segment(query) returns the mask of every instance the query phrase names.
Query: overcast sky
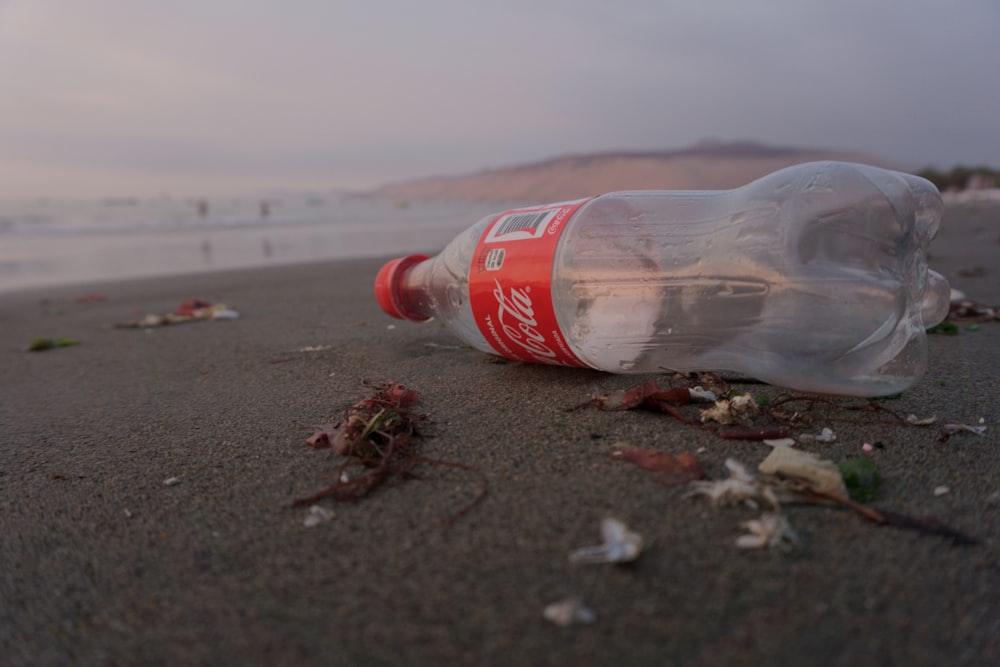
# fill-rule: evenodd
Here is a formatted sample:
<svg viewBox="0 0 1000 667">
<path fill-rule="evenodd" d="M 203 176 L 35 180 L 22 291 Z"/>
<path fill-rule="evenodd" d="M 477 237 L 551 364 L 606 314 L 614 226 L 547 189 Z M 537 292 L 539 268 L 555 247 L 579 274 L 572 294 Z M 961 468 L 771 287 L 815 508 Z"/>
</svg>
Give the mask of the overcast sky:
<svg viewBox="0 0 1000 667">
<path fill-rule="evenodd" d="M 457 174 L 571 153 L 681 148 L 706 137 L 755 140 L 769 144 L 856 149 L 916 166 L 985 163 L 1000 168 L 1000 0 L 771 0 L 649 0 L 0 0 L 0 195 L 216 194 L 266 188 L 366 187 L 432 174 Z"/>
</svg>

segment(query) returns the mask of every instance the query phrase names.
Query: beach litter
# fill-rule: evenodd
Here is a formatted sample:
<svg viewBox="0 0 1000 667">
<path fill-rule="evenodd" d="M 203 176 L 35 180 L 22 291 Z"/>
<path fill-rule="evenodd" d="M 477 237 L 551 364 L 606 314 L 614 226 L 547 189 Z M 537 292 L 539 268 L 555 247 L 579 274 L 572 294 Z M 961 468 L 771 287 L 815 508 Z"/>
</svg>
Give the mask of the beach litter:
<svg viewBox="0 0 1000 667">
<path fill-rule="evenodd" d="M 305 441 L 311 449 L 330 449 L 346 458 L 336 472 L 337 483 L 308 497 L 293 499 L 293 506 L 312 505 L 326 497 L 341 501 L 358 501 L 392 478 L 401 481 L 416 477 L 415 469 L 422 464 L 460 469 L 476 475 L 482 484 L 481 492 L 467 505 L 446 519 L 448 525 L 463 516 L 485 499 L 487 492 L 486 478 L 476 468 L 461 463 L 430 458 L 421 454 L 418 445 L 419 427 L 426 418 L 414 410 L 420 398 L 417 392 L 397 382 L 362 382 L 372 392 L 344 409 L 340 421 L 314 427 L 314 433 Z M 348 468 L 361 468 L 359 474 L 351 474 Z"/>
<path fill-rule="evenodd" d="M 956 546 L 978 544 L 976 539 L 950 527 L 933 518 L 919 518 L 865 504 L 845 494 L 825 488 L 826 482 L 818 489 L 812 480 L 779 471 L 774 474 L 754 475 L 741 463 L 733 459 L 726 459 L 729 479 L 714 481 L 691 481 L 687 497 L 705 496 L 716 506 L 743 504 L 755 509 L 762 504 L 769 506 L 777 515 L 784 504 L 827 505 L 831 503 L 853 511 L 863 518 L 877 525 L 894 527 L 947 538 Z M 761 518 L 757 523 L 742 526 L 760 539 L 767 535 L 767 543 L 798 543 L 799 539 L 787 537 L 775 538 L 775 531 L 783 531 L 783 524 Z M 851 489 L 866 485 L 866 489 L 873 494 L 881 480 L 872 469 L 869 475 L 859 477 L 863 480 L 861 484 L 845 480 L 844 485 Z M 748 537 L 744 542 L 747 548 L 754 543 Z M 771 452 L 787 449 L 778 447 Z M 860 466 L 863 471 L 868 466 Z"/>
<path fill-rule="evenodd" d="M 68 347 L 79 345 L 80 341 L 67 337 L 61 337 L 56 339 L 46 338 L 37 338 L 28 346 L 27 351 L 36 352 Z"/>
<path fill-rule="evenodd" d="M 799 546 L 800 538 L 780 511 L 779 489 L 752 474 L 742 463 L 730 458 L 725 463 L 730 478 L 718 481 L 694 482 L 687 497 L 706 496 L 714 507 L 741 504 L 757 510 L 762 503 L 774 511 L 765 512 L 757 519 L 743 521 L 739 527 L 748 532 L 735 540 L 736 547 L 743 549 L 763 549 L 776 547 Z M 773 453 L 781 450 L 796 451 L 785 447 L 775 447 Z"/>
<path fill-rule="evenodd" d="M 819 434 L 801 434 L 799 437 L 799 442 L 804 443 L 830 443 L 836 441 L 836 436 L 832 429 L 824 427 Z"/>
<path fill-rule="evenodd" d="M 1000 320 L 1000 309 L 982 304 L 966 298 L 959 293 L 959 298 L 951 300 L 949 311 L 945 321 L 961 324 L 982 323 Z"/>
<path fill-rule="evenodd" d="M 736 547 L 744 549 L 761 549 L 792 546 L 798 546 L 801 541 L 797 533 L 781 513 L 763 513 L 760 518 L 743 521 L 739 526 L 748 532 L 744 535 L 739 536 L 736 541 Z"/>
<path fill-rule="evenodd" d="M 978 425 L 974 426 L 966 424 L 954 423 L 947 423 L 942 426 L 942 434 L 940 440 L 943 441 L 947 440 L 950 436 L 966 432 L 983 437 L 987 431 L 987 427 L 984 425 L 985 419 L 981 417 Z"/>
<path fill-rule="evenodd" d="M 397 459 L 413 454 L 411 442 L 423 417 L 412 410 L 419 400 L 417 392 L 395 382 L 366 384 L 375 391 L 345 409 L 340 422 L 315 427 L 315 433 L 307 439 L 307 444 L 314 449 L 332 448 L 338 454 L 356 457 L 363 466 L 372 467 L 386 458 Z"/>
<path fill-rule="evenodd" d="M 655 480 L 668 485 L 677 485 L 704 478 L 705 474 L 695 456 L 687 452 L 676 455 L 654 450 L 626 447 L 622 447 L 612 451 L 611 458 L 628 462 L 656 473 Z"/>
<path fill-rule="evenodd" d="M 759 413 L 759 408 L 753 397 L 748 394 L 740 394 L 728 399 L 719 400 L 711 407 L 701 411 L 700 416 L 702 423 L 713 421 L 723 425 L 730 425 L 737 424 L 747 426 L 752 422 L 752 418 Z"/>
<path fill-rule="evenodd" d="M 330 521 L 335 518 L 335 513 L 319 505 L 313 505 L 309 507 L 308 513 L 303 522 L 303 526 L 311 528 Z"/>
<path fill-rule="evenodd" d="M 571 563 L 593 564 L 612 563 L 625 563 L 634 561 L 639 557 L 643 544 L 643 539 L 639 534 L 632 531 L 622 522 L 613 518 L 605 518 L 601 523 L 601 533 L 603 541 L 601 544 L 579 548 L 570 553 L 569 558 Z"/>
<path fill-rule="evenodd" d="M 1000 320 L 1000 308 L 988 306 L 969 299 L 962 293 L 957 290 L 952 290 L 949 311 L 945 319 L 933 327 L 927 330 L 928 334 L 958 335 L 962 329 L 971 332 L 977 331 L 981 324 Z"/>
<path fill-rule="evenodd" d="M 656 379 L 624 389 L 606 392 L 594 388 L 591 399 L 566 409 L 572 411 L 590 407 L 603 411 L 647 410 L 666 414 L 686 426 L 711 433 L 724 440 L 740 440 L 761 441 L 773 447 L 802 444 L 827 444 L 836 442 L 837 436 L 832 428 L 824 427 L 818 432 L 799 433 L 793 437 L 794 432 L 812 425 L 811 409 L 818 405 L 846 411 L 878 413 L 890 419 L 871 420 L 871 425 L 890 423 L 901 426 L 924 427 L 940 422 L 938 416 L 920 417 L 891 409 L 885 403 L 900 396 L 896 395 L 859 400 L 813 395 L 782 394 L 772 399 L 764 394 L 758 398 L 734 391 L 726 379 L 707 372 L 678 387 L 660 387 Z M 987 429 L 982 423 L 978 426 L 946 423 L 943 427 L 941 440 L 962 431 L 983 435 Z M 707 401 L 709 397 L 716 397 L 713 406 L 699 409 L 695 403 Z M 791 405 L 806 403 L 805 409 L 792 410 Z"/>
<path fill-rule="evenodd" d="M 844 461 L 837 467 L 850 498 L 859 502 L 867 502 L 873 500 L 882 482 L 881 477 L 874 462 L 867 458 L 863 457 Z"/>
<path fill-rule="evenodd" d="M 910 414 L 905 418 L 908 424 L 916 426 L 927 426 L 936 423 L 939 419 L 935 416 L 921 418 L 914 414 Z"/>
<path fill-rule="evenodd" d="M 727 458 L 724 464 L 729 474 L 728 479 L 713 481 L 698 481 L 692 483 L 686 497 L 706 496 L 714 507 L 722 506 L 743 504 L 753 509 L 758 509 L 762 504 L 775 509 L 779 507 L 779 501 L 772 487 L 764 483 L 750 472 L 742 463 L 732 458 Z"/>
<path fill-rule="evenodd" d="M 221 303 L 212 303 L 197 299 L 186 299 L 174 311 L 164 314 L 148 314 L 141 319 L 137 320 L 115 323 L 114 328 L 138 328 L 143 329 L 199 321 L 222 320 L 237 320 L 240 314 Z"/>
<path fill-rule="evenodd" d="M 163 481 L 163 486 L 176 486 L 181 483 L 181 479 L 177 477 L 169 477 Z"/>
<path fill-rule="evenodd" d="M 822 459 L 817 455 L 789 447 L 774 447 L 770 453 L 758 466 L 759 471 L 766 474 L 776 475 L 793 476 L 807 481 L 814 491 L 822 493 L 834 493 L 844 496 L 849 495 L 840 471 L 832 461 Z"/>
<path fill-rule="evenodd" d="M 306 353 L 312 353 L 325 351 L 330 349 L 333 347 L 330 345 L 308 345 L 299 348 L 295 350 L 295 352 Z"/>
<path fill-rule="evenodd" d="M 735 394 L 725 380 L 715 374 L 705 373 L 681 386 L 661 388 L 656 379 L 626 389 L 603 393 L 595 391 L 591 399 L 567 410 L 572 411 L 587 407 L 593 407 L 605 411 L 618 411 L 642 409 L 665 413 L 686 425 L 715 432 L 720 438 L 754 440 L 775 439 L 787 437 L 789 433 L 788 427 L 771 418 L 770 413 L 764 414 L 754 398 L 747 394 Z M 693 403 L 705 402 L 714 399 L 713 407 L 698 410 L 696 415 L 685 414 L 683 409 Z"/>
<path fill-rule="evenodd" d="M 597 621 L 596 613 L 584 604 L 580 597 L 570 597 L 545 606 L 542 617 L 560 627 L 567 627 L 578 624 L 591 624 Z"/>
<path fill-rule="evenodd" d="M 661 388 L 655 379 L 623 390 L 608 392 L 594 391 L 590 400 L 566 410 L 571 411 L 591 406 L 605 412 L 642 409 L 665 413 L 686 426 L 716 434 L 718 438 L 762 441 L 772 449 L 760 466 L 761 476 L 754 475 L 738 460 L 726 458 L 727 479 L 706 481 L 699 462 L 690 454 L 675 455 L 657 451 L 620 447 L 610 456 L 663 474 L 663 482 L 687 485 L 686 497 L 707 497 L 713 506 L 746 505 L 754 509 L 764 507 L 778 513 L 782 504 L 841 506 L 873 523 L 944 537 L 956 545 L 977 544 L 977 540 L 932 518 L 919 518 L 864 504 L 873 498 L 882 480 L 872 462 L 863 458 L 839 464 L 797 449 L 799 442 L 817 447 L 837 442 L 837 435 L 830 427 L 792 437 L 793 431 L 813 424 L 809 411 L 816 405 L 845 411 L 870 412 L 890 419 L 872 419 L 869 425 L 890 424 L 906 427 L 925 427 L 939 422 L 937 416 L 921 418 L 891 409 L 885 403 L 897 395 L 861 400 L 809 395 L 783 394 L 771 399 L 763 395 L 760 400 L 732 391 L 727 380 L 714 374 L 703 374 L 679 387 Z M 963 432 L 983 436 L 987 431 L 984 418 L 976 425 L 946 423 L 942 427 L 941 440 Z M 752 525 L 751 534 L 780 529 L 771 519 Z M 706 399 L 705 388 L 717 398 L 711 408 L 699 409 L 691 403 Z M 862 444 L 865 453 L 883 448 L 882 442 Z M 792 410 L 791 405 L 806 403 L 805 409 Z"/>
<path fill-rule="evenodd" d="M 636 409 L 641 407 L 649 409 L 673 413 L 675 406 L 687 404 L 692 400 L 691 390 L 695 386 L 662 389 L 654 378 L 642 384 L 623 390 L 618 390 L 607 393 L 602 393 L 595 391 L 592 399 L 571 409 L 573 410 L 588 406 L 594 406 L 602 410 L 611 411 L 620 411 Z M 703 391 L 699 385 L 697 389 Z"/>
<path fill-rule="evenodd" d="M 719 399 L 717 395 L 714 391 L 706 390 L 700 386 L 688 387 L 689 395 L 692 402 L 715 402 Z"/>
</svg>

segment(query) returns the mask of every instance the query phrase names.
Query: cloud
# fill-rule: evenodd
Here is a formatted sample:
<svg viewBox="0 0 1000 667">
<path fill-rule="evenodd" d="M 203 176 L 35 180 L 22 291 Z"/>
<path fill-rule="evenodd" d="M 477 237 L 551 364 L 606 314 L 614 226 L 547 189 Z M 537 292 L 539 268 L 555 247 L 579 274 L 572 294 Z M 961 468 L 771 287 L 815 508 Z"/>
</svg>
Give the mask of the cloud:
<svg viewBox="0 0 1000 667">
<path fill-rule="evenodd" d="M 992 34 L 1000 23 L 1000 8 L 991 0 L 947 4 L 913 1 L 804 3 L 782 0 L 761 6 L 736 1 L 707 3 L 635 1 L 623 6 L 594 0 L 475 3 L 446 0 L 334 3 L 312 0 L 284 4 L 257 0 L 193 0 L 165 3 L 146 0 L 8 0 L 0 6 L 0 178 L 0 192 L 10 191 L 8 175 L 31 164 L 41 187 L 67 187 L 65 174 L 104 173 L 109 181 L 153 188 L 189 180 L 250 183 L 260 181 L 377 183 L 435 173 L 453 173 L 578 151 L 681 147 L 706 136 L 753 139 L 775 143 L 860 149 L 913 163 L 1000 162 L 1000 140 L 992 129 L 1000 112 L 1000 92 L 993 84 L 1000 45 Z M 51 165 L 53 178 L 44 182 L 44 165 Z"/>
</svg>

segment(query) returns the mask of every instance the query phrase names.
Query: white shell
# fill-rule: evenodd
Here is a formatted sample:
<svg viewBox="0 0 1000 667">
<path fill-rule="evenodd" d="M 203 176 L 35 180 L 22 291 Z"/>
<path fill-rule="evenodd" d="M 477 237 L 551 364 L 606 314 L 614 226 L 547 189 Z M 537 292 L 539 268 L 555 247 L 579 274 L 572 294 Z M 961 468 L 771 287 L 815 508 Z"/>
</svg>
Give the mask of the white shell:
<svg viewBox="0 0 1000 667">
<path fill-rule="evenodd" d="M 642 537 L 638 534 L 629 530 L 625 524 L 615 518 L 605 518 L 601 524 L 601 531 L 604 542 L 599 545 L 583 547 L 572 552 L 569 557 L 571 563 L 618 563 L 634 561 L 640 554 L 643 542 Z"/>
<path fill-rule="evenodd" d="M 557 625 L 565 627 L 575 624 L 588 624 L 596 622 L 596 613 L 584 604 L 579 597 L 570 597 L 547 605 L 543 611 L 544 618 Z"/>
</svg>

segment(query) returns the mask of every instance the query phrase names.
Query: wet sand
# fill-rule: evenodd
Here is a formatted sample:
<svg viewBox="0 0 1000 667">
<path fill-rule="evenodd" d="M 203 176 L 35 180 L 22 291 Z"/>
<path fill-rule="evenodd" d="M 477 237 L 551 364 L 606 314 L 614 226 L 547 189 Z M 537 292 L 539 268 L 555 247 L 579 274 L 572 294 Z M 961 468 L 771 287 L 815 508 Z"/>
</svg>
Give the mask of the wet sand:
<svg viewBox="0 0 1000 667">
<path fill-rule="evenodd" d="M 771 450 L 761 443 L 725 440 L 651 412 L 565 411 L 603 390 L 627 387 L 646 378 L 493 361 L 459 343 L 439 325 L 394 322 L 381 313 L 370 291 L 380 260 L 314 264 L 0 294 L 0 600 L 0 663 L 12 665 L 104 664 L 299 665 L 361 664 L 987 665 L 1000 655 L 1000 463 L 998 453 L 1000 322 L 929 339 L 930 369 L 923 381 L 886 406 L 900 413 L 988 427 L 985 436 L 961 433 L 942 442 L 940 426 L 904 427 L 885 413 L 847 409 L 860 401 L 839 400 L 803 408 L 814 432 L 830 426 L 838 440 L 806 447 L 836 462 L 859 456 L 866 441 L 884 481 L 874 504 L 916 516 L 931 516 L 980 540 L 978 546 L 956 546 L 944 538 L 873 525 L 844 510 L 805 506 L 784 509 L 803 542 L 792 551 L 736 549 L 740 523 L 761 513 L 744 507 L 714 508 L 608 455 L 620 443 L 676 453 L 694 451 L 711 478 L 724 478 L 727 456 L 755 467 Z M 341 457 L 305 446 L 311 425 L 336 421 L 343 408 L 366 393 L 359 379 L 400 381 L 420 393 L 429 423 L 419 444 L 425 455 L 477 468 L 489 482 L 487 499 L 449 528 L 441 521 L 475 499 L 483 484 L 466 470 L 422 465 L 418 479 L 382 488 L 358 504 L 322 502 L 336 517 L 313 528 L 302 526 L 308 511 L 290 502 L 333 484 Z M 969 206 L 951 209 L 932 251 L 932 265 L 972 298 L 1000 304 L 1000 208 Z M 617 516 L 644 537 L 646 546 L 638 561 L 627 565 L 578 565 L 567 560 L 572 549 L 599 542 L 599 522 Z M 193 323 L 144 331 L 111 328 L 112 323 L 168 310 L 193 297 L 226 304 L 242 313 L 239 320 Z M 596 623 L 563 628 L 542 619 L 545 605 L 577 594 L 596 612 Z M 36 354 L 23 351 L 34 338 L 67 336 L 81 345 Z M 737 388 L 776 398 L 780 389 L 747 383 Z M 90 292 L 107 300 L 75 301 Z"/>
</svg>

